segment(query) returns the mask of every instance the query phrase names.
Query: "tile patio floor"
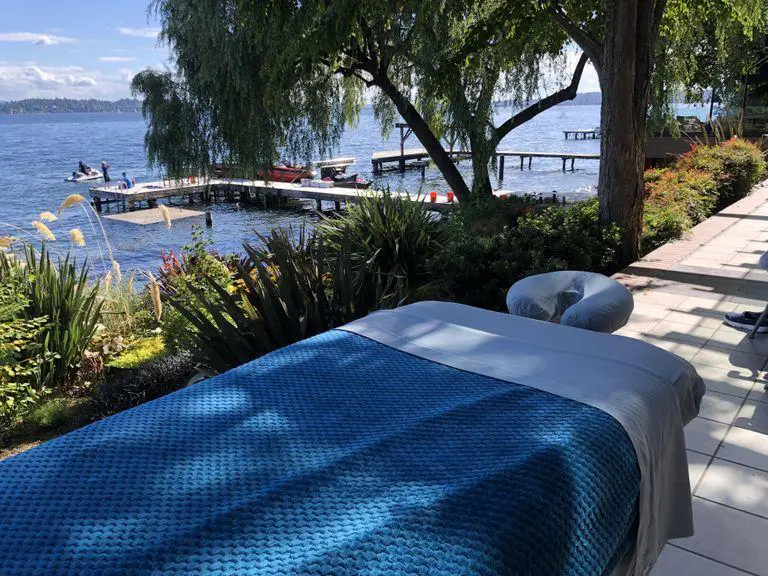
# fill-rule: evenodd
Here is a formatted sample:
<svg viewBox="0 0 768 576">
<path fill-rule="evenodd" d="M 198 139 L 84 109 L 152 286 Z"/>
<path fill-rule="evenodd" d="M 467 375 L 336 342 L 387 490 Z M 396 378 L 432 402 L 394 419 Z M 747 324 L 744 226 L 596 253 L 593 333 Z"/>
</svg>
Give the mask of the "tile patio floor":
<svg viewBox="0 0 768 576">
<path fill-rule="evenodd" d="M 761 310 L 768 299 L 768 273 L 757 268 L 758 257 L 768 249 L 768 180 L 747 197 L 694 228 L 689 238 L 665 245 L 615 276 L 634 292 L 635 309 L 630 321 L 618 334 L 641 339 L 675 353 L 693 363 L 708 387 L 699 416 L 686 427 L 690 479 L 694 497 L 695 537 L 668 542 L 652 576 L 735 576 L 747 574 L 768 576 L 768 393 L 764 392 L 768 355 L 768 333 L 750 341 L 746 334 L 722 324 L 723 313 L 735 310 Z"/>
</svg>

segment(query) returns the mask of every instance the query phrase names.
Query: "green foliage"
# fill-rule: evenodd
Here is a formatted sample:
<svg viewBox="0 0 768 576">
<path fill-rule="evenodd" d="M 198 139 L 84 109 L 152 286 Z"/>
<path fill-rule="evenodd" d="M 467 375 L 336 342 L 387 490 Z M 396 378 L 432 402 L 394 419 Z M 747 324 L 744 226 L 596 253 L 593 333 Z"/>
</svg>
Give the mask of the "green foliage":
<svg viewBox="0 0 768 576">
<path fill-rule="evenodd" d="M 193 289 L 203 293 L 206 300 L 217 303 L 220 298 L 207 279 L 212 279 L 216 284 L 226 287 L 231 284 L 231 273 L 221 257 L 210 251 L 212 240 L 204 238 L 202 228 L 196 227 L 193 231 L 192 243 L 183 247 L 179 258 L 172 252 L 163 255 L 163 263 L 159 271 L 159 282 L 164 292 L 172 295 L 176 301 L 194 301 Z M 193 326 L 188 319 L 174 308 L 166 308 L 163 313 L 161 328 L 165 343 L 170 351 L 178 351 L 192 348 L 195 339 Z M 145 306 L 151 307 L 149 293 L 144 293 Z"/>
<path fill-rule="evenodd" d="M 32 246 L 25 246 L 25 265 L 21 266 L 8 258 L 0 258 L 0 285 L 5 284 L 9 278 L 15 278 L 21 295 L 27 302 L 20 317 L 28 321 L 43 318 L 47 319 L 46 327 L 37 334 L 37 341 L 42 347 L 42 352 L 52 360 L 41 363 L 35 377 L 33 385 L 37 391 L 46 387 L 61 389 L 70 384 L 73 373 L 94 335 L 99 317 L 100 305 L 97 301 L 98 286 L 88 286 L 88 265 L 79 266 L 67 256 L 54 264 L 44 244 L 39 254 Z"/>
<path fill-rule="evenodd" d="M 123 351 L 117 356 L 108 362 L 107 366 L 111 368 L 126 369 L 136 368 L 148 362 L 156 359 L 165 354 L 165 346 L 163 338 L 159 336 L 149 337 L 141 338 L 133 342 Z"/>
<path fill-rule="evenodd" d="M 717 101 L 737 106 L 741 98 L 743 77 L 755 71 L 755 66 L 765 54 L 764 49 L 764 39 L 768 31 L 768 4 L 761 0 L 733 0 L 725 3 L 720 0 L 670 0 L 666 9 L 657 46 L 657 60 L 664 61 L 664 66 L 656 71 L 656 75 L 665 77 L 664 85 L 675 89 L 667 93 L 669 100 L 680 86 L 684 87 L 688 101 L 703 100 L 704 90 L 713 89 Z"/>
<path fill-rule="evenodd" d="M 186 386 L 196 372 L 194 360 L 187 352 L 180 352 L 155 358 L 134 368 L 111 373 L 94 388 L 92 395 L 93 406 L 98 416 L 107 416 L 162 396 Z"/>
<path fill-rule="evenodd" d="M 75 415 L 75 410 L 69 401 L 64 398 L 54 398 L 43 403 L 33 409 L 25 420 L 25 426 L 35 430 L 42 429 L 52 429 L 63 425 L 70 421 Z"/>
<path fill-rule="evenodd" d="M 515 227 L 505 227 L 502 231 L 479 235 L 475 230 L 473 222 L 461 219 L 454 223 L 452 238 L 441 252 L 431 263 L 432 275 L 443 280 L 448 298 L 468 304 L 496 310 L 503 310 L 506 290 L 516 281 L 526 276 L 555 270 L 574 269 L 602 272 L 612 272 L 615 265 L 615 254 L 620 238 L 620 230 L 614 225 L 605 226 L 600 223 L 598 201 L 594 199 L 563 207 L 548 207 L 539 213 L 520 216 Z"/>
<path fill-rule="evenodd" d="M 99 334 L 100 340 L 121 338 L 126 339 L 134 338 L 136 334 L 146 333 L 156 326 L 151 304 L 142 292 L 135 289 L 134 275 L 115 277 L 110 273 L 99 286 L 98 300 L 101 304 L 100 313 L 100 320 L 101 328 Z"/>
<path fill-rule="evenodd" d="M 348 243 L 354 247 L 351 257 L 357 266 L 366 266 L 371 270 L 386 276 L 403 278 L 406 289 L 415 289 L 425 282 L 426 261 L 438 251 L 446 239 L 445 226 L 431 213 L 427 211 L 419 198 L 407 202 L 388 193 L 376 198 L 362 198 L 344 214 L 325 219 L 318 229 L 331 252 L 343 253 L 343 244 Z"/>
<path fill-rule="evenodd" d="M 514 230 L 516 244 L 523 253 L 522 264 L 525 276 L 553 270 L 566 269 L 588 270 L 599 272 L 611 271 L 615 264 L 615 251 L 620 239 L 620 231 L 616 225 L 605 225 L 600 222 L 598 199 L 590 199 L 565 208 L 549 207 L 540 214 L 522 218 Z"/>
<path fill-rule="evenodd" d="M 694 225 L 746 195 L 754 184 L 758 182 L 766 170 L 766 162 L 760 149 L 755 145 L 741 139 L 731 139 L 718 146 L 699 146 L 680 157 L 671 168 L 647 170 L 645 174 L 646 188 L 642 250 L 648 252 L 671 240 L 679 238 Z"/>
<path fill-rule="evenodd" d="M 642 252 L 646 253 L 657 248 L 670 240 L 679 238 L 692 227 L 692 222 L 684 206 L 677 204 L 667 206 L 663 204 L 646 200 L 644 211 L 644 225 L 641 243 Z"/>
<path fill-rule="evenodd" d="M 345 124 L 354 123 L 368 95 L 383 132 L 390 130 L 399 114 L 429 132 L 428 153 L 446 157 L 438 142 L 444 135 L 474 148 L 477 175 L 484 171 L 483 192 L 488 194 L 487 165 L 494 147 L 514 126 L 499 131 L 494 125 L 493 98 L 501 98 L 518 106 L 540 97 L 542 76 L 565 76 L 567 35 L 531 2 L 520 0 L 436 0 L 432 2 L 368 0 L 229 2 L 225 0 L 154 0 L 153 7 L 175 60 L 176 73 L 146 70 L 133 78 L 132 91 L 143 98 L 148 130 L 145 141 L 150 163 L 166 167 L 171 174 L 208 171 L 214 159 L 236 164 L 248 175 L 284 156 L 305 161 L 329 154 L 339 141 Z M 454 190 L 461 196 L 467 187 L 451 163 L 441 163 L 447 180 L 456 179 Z M 531 111 L 533 115 L 549 107 L 543 104 Z"/>
<path fill-rule="evenodd" d="M 47 389 L 39 386 L 41 368 L 52 361 L 51 355 L 45 353 L 39 341 L 48 324 L 45 317 L 27 319 L 23 316 L 29 304 L 22 293 L 21 270 L 17 263 L 7 262 L 6 272 L 0 279 L 0 438 L 6 434 L 17 420 L 27 412 L 47 393 Z M 8 257 L 4 254 L 0 253 L 0 260 Z"/>
<path fill-rule="evenodd" d="M 216 292 L 216 299 L 210 299 L 204 289 L 188 284 L 192 298 L 180 299 L 177 294 L 167 293 L 171 303 L 195 328 L 193 347 L 196 356 L 214 370 L 224 370 L 256 358 L 266 353 L 358 318 L 379 307 L 396 304 L 402 296 L 402 281 L 371 269 L 365 262 L 353 261 L 350 240 L 343 241 L 336 251 L 330 251 L 319 235 L 308 234 L 302 226 L 296 238 L 292 230 L 275 230 L 269 237 L 260 237 L 264 245 L 261 249 L 245 244 L 246 256 L 238 263 L 233 286 L 222 285 L 217 279 L 206 275 L 204 282 L 206 289 Z"/>
<path fill-rule="evenodd" d="M 698 146 L 686 155 L 682 156 L 678 164 L 683 168 L 691 167 L 711 173 L 719 185 L 717 207 L 721 209 L 745 196 L 750 190 L 763 176 L 766 172 L 766 159 L 758 146 L 748 141 L 737 138 L 732 138 L 716 146 Z"/>
</svg>

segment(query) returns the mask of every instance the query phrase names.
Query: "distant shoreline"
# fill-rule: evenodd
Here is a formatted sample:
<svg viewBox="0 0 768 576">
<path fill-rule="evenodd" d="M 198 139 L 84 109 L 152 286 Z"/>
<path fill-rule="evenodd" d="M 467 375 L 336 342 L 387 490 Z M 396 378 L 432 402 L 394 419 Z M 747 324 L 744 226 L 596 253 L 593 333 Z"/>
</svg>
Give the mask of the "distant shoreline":
<svg viewBox="0 0 768 576">
<path fill-rule="evenodd" d="M 141 112 L 141 102 L 134 99 L 124 99 L 113 101 L 92 99 L 82 100 L 57 98 L 55 99 L 28 99 L 6 102 L 0 102 L 0 115 L 36 115 L 70 113 L 132 113 Z"/>
<path fill-rule="evenodd" d="M 53 115 L 76 114 L 91 114 L 95 115 L 102 114 L 141 114 L 141 109 L 130 110 L 113 110 L 77 111 L 52 111 L 48 112 L 44 111 L 37 112 L 27 111 L 20 112 L 16 111 L 12 112 L 0 112 L 0 116 L 44 116 Z"/>
</svg>

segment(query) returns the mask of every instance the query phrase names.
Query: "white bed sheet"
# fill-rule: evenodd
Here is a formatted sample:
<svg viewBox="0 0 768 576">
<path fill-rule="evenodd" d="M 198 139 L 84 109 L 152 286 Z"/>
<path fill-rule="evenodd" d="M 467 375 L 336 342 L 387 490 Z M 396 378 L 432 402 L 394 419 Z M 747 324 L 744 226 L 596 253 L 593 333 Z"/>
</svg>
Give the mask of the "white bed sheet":
<svg viewBox="0 0 768 576">
<path fill-rule="evenodd" d="M 683 426 L 697 415 L 705 386 L 691 364 L 668 352 L 637 340 L 492 312 L 458 304 L 441 302 L 421 302 L 396 309 L 378 312 L 340 328 L 402 351 L 452 367 L 532 387 L 593 406 L 611 415 L 624 427 L 635 449 L 641 473 L 638 532 L 635 547 L 613 574 L 641 575 L 649 572 L 668 539 L 693 535 L 692 507 Z"/>
</svg>

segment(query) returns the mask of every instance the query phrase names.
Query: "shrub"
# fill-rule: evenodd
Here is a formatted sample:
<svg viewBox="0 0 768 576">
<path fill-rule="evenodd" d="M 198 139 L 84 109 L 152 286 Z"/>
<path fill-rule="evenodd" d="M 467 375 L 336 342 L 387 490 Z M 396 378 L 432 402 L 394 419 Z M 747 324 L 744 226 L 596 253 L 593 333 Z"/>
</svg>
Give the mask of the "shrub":
<svg viewBox="0 0 768 576">
<path fill-rule="evenodd" d="M 350 239 L 346 237 L 333 253 L 318 235 L 309 233 L 302 227 L 297 236 L 290 230 L 277 229 L 269 237 L 261 237 L 264 247 L 258 249 L 248 244 L 244 245 L 246 256 L 237 265 L 234 284 L 227 287 L 211 276 L 205 277 L 206 291 L 190 284 L 191 299 L 181 299 L 177 293 L 165 293 L 171 303 L 193 326 L 193 352 L 213 370 L 225 370 L 258 357 L 266 353 L 358 318 L 379 307 L 396 304 L 402 297 L 404 290 L 401 280 L 372 269 L 364 262 L 353 263 Z M 206 290 L 215 292 L 216 299 L 208 298 Z"/>
<path fill-rule="evenodd" d="M 27 303 L 19 317 L 28 321 L 41 318 L 47 318 L 45 329 L 38 332 L 37 341 L 42 347 L 42 353 L 50 356 L 51 362 L 42 362 L 35 376 L 35 386 L 38 391 L 47 386 L 60 389 L 70 384 L 73 371 L 82 359 L 85 351 L 95 332 L 99 316 L 100 305 L 97 301 L 97 286 L 88 286 L 88 265 L 79 267 L 67 257 L 59 259 L 56 265 L 52 261 L 44 244 L 39 254 L 32 246 L 26 246 L 24 267 L 9 258 L 0 258 L 0 284 L 5 284 L 10 277 L 15 277 L 21 294 Z"/>
<path fill-rule="evenodd" d="M 646 194 L 644 213 L 644 227 L 641 243 L 643 252 L 648 252 L 671 240 L 679 238 L 694 225 L 746 195 L 754 184 L 765 174 L 766 162 L 759 147 L 744 140 L 733 138 L 717 146 L 699 146 L 679 158 L 671 168 L 647 170 L 645 174 Z"/>
<path fill-rule="evenodd" d="M 674 239 L 680 238 L 692 226 L 692 222 L 684 207 L 678 204 L 668 206 L 660 203 L 646 202 L 644 210 L 644 226 L 641 241 L 641 249 L 643 253 L 649 252 Z"/>
<path fill-rule="evenodd" d="M 341 253 L 343 242 L 349 242 L 354 248 L 350 256 L 354 259 L 353 264 L 363 264 L 371 269 L 388 276 L 397 276 L 403 278 L 407 288 L 417 288 L 425 279 L 427 260 L 438 251 L 446 238 L 445 227 L 435 215 L 426 210 L 420 198 L 410 201 L 402 201 L 388 192 L 376 198 L 362 197 L 345 214 L 326 219 L 319 227 L 319 232 L 333 253 Z"/>
<path fill-rule="evenodd" d="M 141 338 L 132 343 L 124 350 L 106 365 L 111 368 L 126 369 L 136 368 L 147 362 L 157 359 L 165 353 L 165 347 L 163 338 L 159 336 Z"/>
<path fill-rule="evenodd" d="M 432 275 L 443 280 L 444 296 L 459 302 L 495 310 L 503 310 L 506 291 L 516 281 L 526 276 L 555 270 L 572 269 L 612 272 L 615 266 L 615 254 L 620 238 L 617 226 L 605 226 L 599 223 L 599 206 L 596 198 L 564 207 L 548 207 L 540 213 L 520 217 L 517 226 L 504 228 L 501 232 L 485 235 L 475 233 L 471 222 L 463 221 L 461 216 L 454 224 L 452 239 L 431 262 Z"/>
<path fill-rule="evenodd" d="M 54 398 L 43 403 L 31 411 L 25 422 L 26 425 L 33 430 L 56 428 L 65 424 L 71 420 L 75 414 L 75 410 L 67 399 L 63 398 Z"/>
<path fill-rule="evenodd" d="M 46 354 L 40 341 L 40 336 L 46 329 L 48 323 L 46 317 L 26 319 L 24 313 L 28 306 L 27 300 L 21 293 L 22 286 L 19 280 L 19 270 L 9 265 L 0 285 L 0 439 L 10 430 L 20 417 L 24 416 L 47 393 L 47 389 L 39 386 L 41 368 L 53 360 L 50 354 Z M 0 258 L 7 257 L 0 253 Z"/>
<path fill-rule="evenodd" d="M 620 231 L 617 225 L 605 225 L 600 222 L 599 204 L 596 198 L 576 203 L 567 208 L 549 207 L 540 214 L 521 218 L 517 226 L 513 231 L 514 242 L 522 253 L 522 268 L 523 276 L 555 270 L 566 269 L 591 270 L 597 272 L 613 272 L 616 263 L 615 256 L 620 240 Z"/>
<path fill-rule="evenodd" d="M 717 146 L 699 146 L 681 157 L 677 163 L 678 168 L 686 169 L 691 168 L 709 173 L 714 178 L 718 185 L 718 197 L 716 209 L 720 210 L 748 194 L 750 189 L 759 181 L 766 171 L 766 162 L 762 152 L 758 146 L 748 141 L 737 138 L 732 138 Z"/>
<path fill-rule="evenodd" d="M 184 246 L 179 257 L 172 252 L 162 254 L 163 264 L 158 272 L 160 285 L 165 294 L 173 294 L 178 301 L 194 301 L 193 289 L 203 294 L 208 301 L 218 302 L 218 295 L 211 287 L 211 282 L 227 287 L 231 282 L 231 273 L 221 257 L 210 251 L 212 242 L 203 238 L 201 228 L 194 228 L 192 244 Z M 160 326 L 166 345 L 170 351 L 188 350 L 194 347 L 194 327 L 187 318 L 174 308 L 165 309 Z M 143 295 L 144 306 L 148 308 L 152 306 L 149 292 L 145 291 Z"/>
<path fill-rule="evenodd" d="M 670 240 L 679 237 L 692 226 L 711 216 L 716 209 L 718 194 L 718 184 L 711 174 L 701 170 L 668 168 L 668 169 L 648 171 L 646 175 L 646 194 L 644 212 L 644 227 L 641 242 L 644 251 L 652 250 Z"/>
<path fill-rule="evenodd" d="M 123 276 L 119 274 L 109 273 L 99 287 L 98 299 L 101 303 L 100 315 L 101 333 L 102 339 L 131 338 L 137 334 L 146 332 L 156 326 L 151 304 L 143 292 L 135 289 L 134 275 Z"/>
<path fill-rule="evenodd" d="M 133 369 L 111 373 L 94 388 L 92 395 L 94 409 L 99 416 L 107 416 L 162 396 L 186 386 L 196 372 L 194 360 L 187 352 L 180 352 L 154 359 Z"/>
</svg>

